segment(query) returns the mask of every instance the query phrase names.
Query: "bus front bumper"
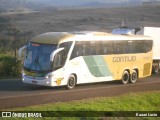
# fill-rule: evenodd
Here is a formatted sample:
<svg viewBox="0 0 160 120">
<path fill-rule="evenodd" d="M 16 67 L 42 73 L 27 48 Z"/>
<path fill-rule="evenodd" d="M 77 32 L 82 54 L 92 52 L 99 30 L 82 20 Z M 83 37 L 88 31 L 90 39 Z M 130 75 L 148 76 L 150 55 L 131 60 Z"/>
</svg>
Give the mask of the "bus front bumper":
<svg viewBox="0 0 160 120">
<path fill-rule="evenodd" d="M 25 83 L 37 85 L 46 86 L 53 86 L 53 84 L 51 78 L 36 78 L 25 75 L 22 75 L 22 82 Z"/>
</svg>

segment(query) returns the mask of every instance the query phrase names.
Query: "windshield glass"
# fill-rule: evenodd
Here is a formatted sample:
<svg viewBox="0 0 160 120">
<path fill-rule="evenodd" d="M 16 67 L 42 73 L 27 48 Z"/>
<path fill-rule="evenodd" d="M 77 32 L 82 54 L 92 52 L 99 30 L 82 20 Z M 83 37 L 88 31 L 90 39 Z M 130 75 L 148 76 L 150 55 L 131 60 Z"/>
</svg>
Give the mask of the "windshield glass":
<svg viewBox="0 0 160 120">
<path fill-rule="evenodd" d="M 52 45 L 45 44 L 29 43 L 27 49 L 27 51 L 24 63 L 24 69 L 27 69 L 28 70 L 41 72 L 50 71 L 51 69 L 51 67 L 50 56 L 53 51 L 56 50 L 57 46 L 56 44 L 50 44 Z"/>
</svg>

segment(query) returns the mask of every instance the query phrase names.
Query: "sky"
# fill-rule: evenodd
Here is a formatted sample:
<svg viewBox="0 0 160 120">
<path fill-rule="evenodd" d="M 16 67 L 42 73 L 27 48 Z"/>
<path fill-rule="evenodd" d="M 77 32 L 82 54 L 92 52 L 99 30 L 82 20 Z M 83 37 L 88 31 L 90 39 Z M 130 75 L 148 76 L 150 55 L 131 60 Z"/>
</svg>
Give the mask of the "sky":
<svg viewBox="0 0 160 120">
<path fill-rule="evenodd" d="M 160 1 L 160 0 L 6 0 L 0 0 L 0 7 L 3 7 L 3 2 L 1 1 L 6 1 L 4 2 L 8 4 L 5 5 L 11 5 L 9 6 L 15 5 L 13 4 L 17 2 L 16 1 L 18 1 L 18 3 L 24 4 L 23 3 L 23 1 L 25 1 L 26 4 L 33 5 L 42 5 L 46 6 L 44 5 L 49 6 L 47 5 L 52 6 L 79 6 L 87 4 L 91 2 L 108 2 L 112 3 L 110 2 L 118 3 L 125 2 L 134 1 L 132 2 L 139 1 L 143 2 L 146 1 Z M 8 2 L 8 1 L 12 1 L 13 2 Z"/>
<path fill-rule="evenodd" d="M 55 3 L 57 5 L 73 5 L 77 4 L 75 5 L 80 4 L 78 5 L 87 3 L 92 2 L 96 2 L 94 1 L 99 2 L 118 2 L 116 3 L 120 2 L 118 3 L 123 2 L 127 2 L 132 1 L 130 0 L 28 0 L 26 1 L 40 2 L 40 1 L 44 3 L 50 3 L 48 2 Z M 143 1 L 141 2 L 148 1 L 160 1 L 160 0 L 132 0 L 133 1 Z"/>
</svg>

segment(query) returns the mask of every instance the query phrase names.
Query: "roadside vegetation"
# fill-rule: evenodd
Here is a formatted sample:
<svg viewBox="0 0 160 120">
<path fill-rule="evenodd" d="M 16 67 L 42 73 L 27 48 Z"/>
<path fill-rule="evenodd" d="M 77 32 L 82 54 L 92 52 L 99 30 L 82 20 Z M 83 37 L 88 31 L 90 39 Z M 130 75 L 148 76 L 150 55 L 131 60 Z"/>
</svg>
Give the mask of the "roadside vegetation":
<svg viewBox="0 0 160 120">
<path fill-rule="evenodd" d="M 20 47 L 27 43 L 32 33 L 33 32 L 28 32 L 20 31 L 12 22 L 10 18 L 6 17 L 4 17 L 0 16 L 0 79 L 2 79 L 15 78 L 20 77 L 21 71 L 21 65 L 22 67 L 21 61 L 18 60 L 17 52 Z"/>
<path fill-rule="evenodd" d="M 80 100 L 67 102 L 63 102 L 53 103 L 35 106 L 20 108 L 11 109 L 7 109 L 7 111 L 20 111 L 24 112 L 29 111 L 29 112 L 34 111 L 38 112 L 39 111 L 50 111 L 47 113 L 45 115 L 51 116 L 52 115 L 48 113 L 51 112 L 56 113 L 55 115 L 60 116 L 62 115 L 62 111 L 65 113 L 64 111 L 69 111 L 73 112 L 73 116 L 80 115 L 80 117 L 72 118 L 74 117 L 70 118 L 71 119 L 79 120 L 86 119 L 96 119 L 105 120 L 105 117 L 97 117 L 91 118 L 93 117 L 83 118 L 83 116 L 88 116 L 86 115 L 88 111 L 121 111 L 117 114 L 123 114 L 120 112 L 131 111 L 136 111 L 134 112 L 145 111 L 159 111 L 160 113 L 160 91 L 151 91 L 149 92 L 133 93 L 129 93 L 127 94 L 114 97 L 105 97 L 93 98 L 84 100 Z M 108 119 L 122 120 L 125 119 L 137 119 L 142 120 L 140 119 L 151 120 L 149 119 L 153 120 L 157 119 L 158 120 L 158 117 L 137 117 L 131 118 L 125 117 L 119 118 L 109 117 Z M 64 117 L 61 117 L 57 118 L 50 118 L 53 119 L 59 119 L 57 120 L 63 119 L 61 120 L 69 119 L 69 118 L 70 117 L 62 118 Z M 91 113 L 89 112 L 91 115 L 89 116 L 95 116 L 96 114 L 96 112 Z M 80 113 L 74 112 L 76 111 L 80 111 Z M 132 113 L 131 114 L 134 116 Z"/>
<path fill-rule="evenodd" d="M 21 65 L 22 67 L 21 61 L 20 61 L 14 58 L 16 57 L 8 55 L 0 54 L 0 79 L 9 78 L 20 77 L 21 71 Z"/>
</svg>

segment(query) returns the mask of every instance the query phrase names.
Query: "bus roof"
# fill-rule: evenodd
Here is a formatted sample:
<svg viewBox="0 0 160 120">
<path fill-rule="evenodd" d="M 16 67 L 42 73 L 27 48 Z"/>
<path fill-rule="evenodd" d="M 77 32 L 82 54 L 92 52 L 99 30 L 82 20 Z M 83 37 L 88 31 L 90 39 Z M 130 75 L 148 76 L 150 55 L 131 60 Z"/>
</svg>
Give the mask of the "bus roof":
<svg viewBox="0 0 160 120">
<path fill-rule="evenodd" d="M 89 41 L 106 40 L 144 40 L 148 39 L 146 40 L 151 40 L 151 38 L 147 36 L 141 35 L 125 35 L 113 34 L 104 32 L 90 31 L 80 31 L 76 32 L 50 32 L 38 35 L 39 36 L 34 37 L 31 41 L 31 42 L 47 44 L 57 44 L 62 42 L 73 41 L 84 41 L 89 40 Z"/>
<path fill-rule="evenodd" d="M 37 36 L 32 39 L 31 42 L 39 43 L 48 44 L 58 44 L 60 40 L 66 39 L 73 36 L 73 35 L 66 32 L 47 32 L 49 33 L 44 33 Z"/>
</svg>

